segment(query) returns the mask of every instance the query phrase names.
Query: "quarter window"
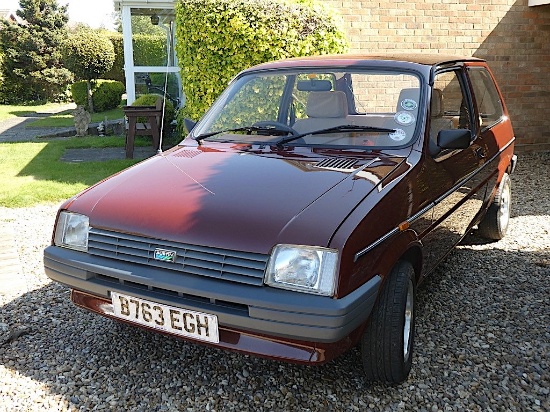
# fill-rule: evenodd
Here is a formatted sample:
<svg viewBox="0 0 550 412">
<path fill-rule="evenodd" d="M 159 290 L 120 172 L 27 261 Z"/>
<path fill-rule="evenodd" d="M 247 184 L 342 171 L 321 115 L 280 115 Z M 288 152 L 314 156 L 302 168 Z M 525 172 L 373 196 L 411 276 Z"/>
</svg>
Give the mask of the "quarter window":
<svg viewBox="0 0 550 412">
<path fill-rule="evenodd" d="M 480 118 L 481 126 L 482 129 L 488 128 L 499 121 L 503 115 L 503 109 L 501 100 L 491 77 L 487 70 L 483 68 L 469 68 L 468 71 L 474 93 L 475 101 Z"/>
</svg>

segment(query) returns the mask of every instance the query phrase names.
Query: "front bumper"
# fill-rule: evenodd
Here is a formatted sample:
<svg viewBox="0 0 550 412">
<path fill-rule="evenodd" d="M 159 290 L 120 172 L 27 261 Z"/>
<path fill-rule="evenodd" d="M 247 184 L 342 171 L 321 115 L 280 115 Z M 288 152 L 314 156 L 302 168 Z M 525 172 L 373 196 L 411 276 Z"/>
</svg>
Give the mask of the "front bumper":
<svg viewBox="0 0 550 412">
<path fill-rule="evenodd" d="M 229 342 L 236 349 L 268 356 L 279 357 L 274 349 L 265 354 L 251 348 L 251 341 L 255 339 L 260 343 L 269 341 L 271 346 L 276 342 L 309 348 L 308 362 L 317 361 L 312 359 L 311 348 L 327 348 L 334 345 L 338 346 L 366 321 L 374 305 L 381 281 L 381 277 L 375 277 L 350 294 L 340 299 L 305 294 L 262 286 L 249 285 L 192 275 L 173 272 L 169 270 L 104 258 L 50 245 L 44 252 L 44 263 L 47 276 L 74 289 L 73 302 L 95 312 L 108 316 L 100 310 L 101 304 L 110 303 L 110 293 L 114 291 L 173 306 L 216 315 L 219 321 L 221 346 Z M 235 332 L 240 336 L 241 344 L 235 347 Z M 289 357 L 298 361 L 307 361 L 301 355 Z M 326 361 L 324 354 L 318 361 Z"/>
</svg>

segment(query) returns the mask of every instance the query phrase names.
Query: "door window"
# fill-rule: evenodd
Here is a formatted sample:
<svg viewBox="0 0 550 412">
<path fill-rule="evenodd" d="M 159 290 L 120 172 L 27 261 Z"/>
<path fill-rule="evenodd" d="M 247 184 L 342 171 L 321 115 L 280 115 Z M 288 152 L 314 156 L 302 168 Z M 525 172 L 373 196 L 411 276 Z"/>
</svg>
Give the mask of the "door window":
<svg viewBox="0 0 550 412">
<path fill-rule="evenodd" d="M 467 97 L 464 92 L 463 86 L 457 71 L 447 71 L 437 75 L 434 84 L 434 89 L 432 95 L 430 133 L 435 138 L 440 130 L 449 129 L 468 129 L 472 130 L 470 116 L 470 111 Z"/>
</svg>

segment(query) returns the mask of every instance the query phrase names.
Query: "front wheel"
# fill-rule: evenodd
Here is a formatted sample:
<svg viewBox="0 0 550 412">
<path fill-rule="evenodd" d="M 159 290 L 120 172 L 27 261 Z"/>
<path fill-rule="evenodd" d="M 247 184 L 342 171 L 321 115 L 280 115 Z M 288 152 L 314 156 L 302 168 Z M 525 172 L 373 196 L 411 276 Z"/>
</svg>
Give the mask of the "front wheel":
<svg viewBox="0 0 550 412">
<path fill-rule="evenodd" d="M 380 293 L 380 297 L 372 312 L 369 322 L 361 340 L 361 353 L 366 380 L 396 384 L 406 380 L 411 370 L 412 362 L 413 343 L 415 326 L 415 272 L 410 262 L 400 261 L 392 270 Z"/>
<path fill-rule="evenodd" d="M 511 180 L 508 174 L 505 173 L 499 185 L 495 198 L 489 207 L 485 215 L 478 226 L 478 234 L 483 237 L 494 240 L 500 240 L 505 236 L 509 223 L 511 211 Z"/>
</svg>

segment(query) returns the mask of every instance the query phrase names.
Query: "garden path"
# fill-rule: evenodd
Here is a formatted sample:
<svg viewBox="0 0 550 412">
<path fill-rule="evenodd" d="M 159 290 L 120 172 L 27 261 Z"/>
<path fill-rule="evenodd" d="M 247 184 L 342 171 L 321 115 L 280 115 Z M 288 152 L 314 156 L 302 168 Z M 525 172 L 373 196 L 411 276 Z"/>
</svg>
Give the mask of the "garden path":
<svg viewBox="0 0 550 412">
<path fill-rule="evenodd" d="M 65 105 L 56 107 L 51 109 L 23 116 L 14 117 L 0 122 L 0 143 L 9 142 L 13 142 L 30 141 L 38 137 L 51 136 L 67 136 L 75 134 L 75 127 L 37 128 L 29 127 L 32 122 L 40 118 L 46 117 L 50 115 L 75 108 L 74 103 Z"/>
</svg>

